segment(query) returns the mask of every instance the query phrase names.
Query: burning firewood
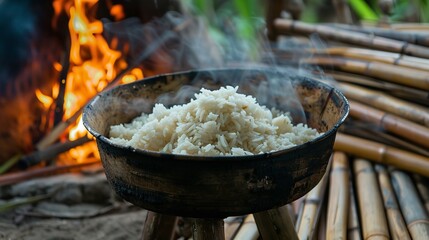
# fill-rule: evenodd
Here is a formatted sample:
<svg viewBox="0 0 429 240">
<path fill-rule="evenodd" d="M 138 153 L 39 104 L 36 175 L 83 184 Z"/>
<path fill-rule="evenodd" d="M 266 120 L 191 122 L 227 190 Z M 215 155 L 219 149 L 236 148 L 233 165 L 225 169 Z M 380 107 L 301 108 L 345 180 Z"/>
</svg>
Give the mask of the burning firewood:
<svg viewBox="0 0 429 240">
<path fill-rule="evenodd" d="M 20 167 L 25 168 L 26 168 L 39 164 L 40 162 L 55 158 L 57 156 L 61 153 L 65 152 L 69 150 L 78 146 L 80 146 L 92 140 L 86 136 L 85 136 L 75 140 L 71 141 L 67 141 L 63 143 L 57 143 L 46 148 L 35 152 L 25 156 L 21 158 L 20 165 Z"/>
<path fill-rule="evenodd" d="M 20 172 L 11 173 L 0 176 L 0 186 L 11 185 L 20 182 L 38 177 L 51 175 L 52 174 L 58 174 L 71 171 L 72 170 L 81 169 L 85 167 L 101 163 L 98 159 L 94 159 L 84 163 L 80 163 L 68 165 L 58 166 L 50 166 L 42 168 L 33 169 Z"/>
</svg>

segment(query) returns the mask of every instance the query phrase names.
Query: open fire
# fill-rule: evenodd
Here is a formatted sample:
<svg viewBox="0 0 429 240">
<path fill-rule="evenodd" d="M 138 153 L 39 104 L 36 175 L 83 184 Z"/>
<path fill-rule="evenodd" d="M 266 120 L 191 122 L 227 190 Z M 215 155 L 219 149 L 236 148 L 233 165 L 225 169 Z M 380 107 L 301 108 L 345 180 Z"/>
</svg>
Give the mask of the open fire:
<svg viewBox="0 0 429 240">
<path fill-rule="evenodd" d="M 255 51 L 261 47 L 249 44 L 258 42 L 258 35 L 252 30 L 249 35 L 249 28 L 252 24 L 237 24 L 245 21 L 234 22 L 229 18 L 218 23 L 222 26 L 213 27 L 206 21 L 204 13 L 194 15 L 194 9 L 182 10 L 183 6 L 173 1 L 164 0 L 143 2 L 139 1 L 128 1 L 118 4 L 114 1 L 82 0 L 47 0 L 52 10 L 53 17 L 44 27 L 51 25 L 58 36 L 61 50 L 54 53 L 48 46 L 46 52 L 56 56 L 51 59 L 37 59 L 33 62 L 45 61 L 53 73 L 39 78 L 45 82 L 27 91 L 27 101 L 41 109 L 37 114 L 28 113 L 34 118 L 28 120 L 28 125 L 22 129 L 37 128 L 36 134 L 12 134 L 0 128 L 0 135 L 27 136 L 26 142 L 5 154 L 0 155 L 0 162 L 4 162 L 15 154 L 24 155 L 23 160 L 32 159 L 23 165 L 30 166 L 54 158 L 57 164 L 75 164 L 98 159 L 95 143 L 91 141 L 81 122 L 81 112 L 88 101 L 100 92 L 116 85 L 132 82 L 142 78 L 164 73 L 203 68 L 209 68 L 254 61 Z M 246 34 L 248 42 L 243 41 L 234 33 L 237 29 Z M 215 28 L 229 29 L 226 35 Z M 23 99 L 12 94 L 12 99 Z M 15 129 L 17 126 L 9 126 L 8 129 Z M 31 107 L 24 103 L 27 109 Z M 14 138 L 19 143 L 19 137 Z M 3 142 L 9 142 L 4 137 Z"/>
<path fill-rule="evenodd" d="M 94 18 L 91 14 L 91 10 L 99 0 L 76 0 L 72 1 L 62 0 L 54 0 L 53 6 L 57 17 L 63 10 L 67 13 L 69 18 L 68 27 L 70 39 L 68 58 L 64 60 L 63 67 L 59 62 L 54 63 L 54 68 L 60 72 L 64 71 L 67 73 L 65 78 L 60 80 L 52 87 L 52 91 L 48 93 L 44 93 L 39 89 L 36 90 L 36 95 L 38 99 L 43 105 L 47 113 L 46 118 L 42 120 L 42 124 L 52 121 L 53 114 L 49 113 L 56 108 L 61 108 L 62 116 L 61 121 L 65 121 L 73 117 L 76 113 L 80 113 L 82 107 L 86 104 L 88 100 L 107 87 L 115 78 L 120 72 L 127 68 L 127 63 L 123 54 L 115 49 L 118 45 L 117 39 L 113 38 L 110 43 L 102 36 L 103 30 L 103 25 L 101 21 Z M 97 154 L 95 143 L 91 142 L 82 146 L 77 147 L 69 151 L 59 158 L 63 160 L 72 160 L 80 163 L 92 158 Z M 65 137 L 70 141 L 74 141 L 85 136 L 87 133 L 83 126 L 80 115 L 62 135 L 63 141 Z M 130 70 L 127 74 L 121 77 L 118 84 L 131 82 L 143 78 L 143 71 L 139 68 L 135 68 Z M 121 5 L 113 5 L 110 9 L 113 16 L 118 20 L 123 18 L 124 14 Z M 62 94 L 60 94 L 60 84 L 64 88 Z M 63 106 L 54 106 L 52 105 L 62 103 L 63 101 Z M 67 69 L 61 69 L 64 67 L 70 67 Z"/>
</svg>

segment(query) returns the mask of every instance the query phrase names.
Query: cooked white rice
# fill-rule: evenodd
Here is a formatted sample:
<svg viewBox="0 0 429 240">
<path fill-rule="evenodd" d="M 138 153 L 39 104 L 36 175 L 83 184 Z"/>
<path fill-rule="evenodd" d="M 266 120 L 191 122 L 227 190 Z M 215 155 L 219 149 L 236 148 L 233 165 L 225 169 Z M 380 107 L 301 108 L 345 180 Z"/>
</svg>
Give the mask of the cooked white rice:
<svg viewBox="0 0 429 240">
<path fill-rule="evenodd" d="M 276 111 L 270 111 L 267 107 L 259 105 L 253 97 L 237 93 L 238 87 L 227 86 L 214 91 L 203 89 L 187 104 L 174 106 L 167 109 L 163 104 L 156 104 L 151 114 L 144 114 L 134 119 L 131 123 L 112 126 L 110 130 L 111 140 L 115 143 L 141 149 L 177 154 L 218 156 L 223 155 L 250 155 L 275 151 L 292 147 L 309 141 L 320 135 L 315 129 L 309 128 L 304 124 L 292 125 L 291 120 L 286 114 Z"/>
</svg>

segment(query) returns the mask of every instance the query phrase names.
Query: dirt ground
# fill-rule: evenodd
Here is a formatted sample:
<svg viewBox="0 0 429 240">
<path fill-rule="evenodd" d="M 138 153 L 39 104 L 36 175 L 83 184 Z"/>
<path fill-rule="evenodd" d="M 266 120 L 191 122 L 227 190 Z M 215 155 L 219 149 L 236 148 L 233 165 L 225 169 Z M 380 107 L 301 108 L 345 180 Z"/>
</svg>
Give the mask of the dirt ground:
<svg viewBox="0 0 429 240">
<path fill-rule="evenodd" d="M 117 197 L 107 182 L 104 173 L 99 171 L 89 174 L 64 174 L 57 176 L 35 179 L 0 188 L 0 240 L 55 240 L 103 240 L 140 239 L 147 211 L 134 206 Z M 31 200 L 40 196 L 46 196 L 41 200 L 33 201 Z M 16 205 L 10 209 L 9 205 Z"/>
<path fill-rule="evenodd" d="M 97 217 L 80 220 L 59 219 L 51 219 L 31 222 L 18 226 L 9 222 L 4 219 L 0 221 L 0 240 L 11 240 L 19 239 L 32 240 L 125 240 L 140 239 L 144 221 L 147 211 L 143 210 L 139 210 L 131 212 L 105 215 Z"/>
</svg>

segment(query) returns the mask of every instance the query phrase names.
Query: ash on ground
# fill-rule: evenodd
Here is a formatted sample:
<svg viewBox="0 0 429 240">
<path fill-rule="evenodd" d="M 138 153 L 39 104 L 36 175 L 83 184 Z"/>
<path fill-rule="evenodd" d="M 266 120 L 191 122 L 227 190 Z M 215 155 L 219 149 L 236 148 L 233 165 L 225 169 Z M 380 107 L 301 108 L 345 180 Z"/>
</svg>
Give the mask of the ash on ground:
<svg viewBox="0 0 429 240">
<path fill-rule="evenodd" d="M 128 239 L 140 239 L 147 211 L 136 207 L 118 198 L 110 187 L 104 174 L 100 171 L 93 173 L 83 173 L 63 174 L 58 176 L 46 177 L 0 188 L 0 239 L 68 239 L 72 240 L 101 239 L 105 240 Z M 4 211 L 5 206 L 10 210 Z"/>
</svg>

